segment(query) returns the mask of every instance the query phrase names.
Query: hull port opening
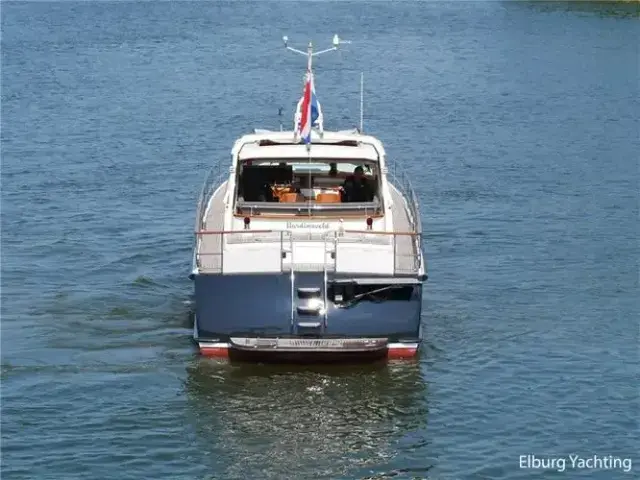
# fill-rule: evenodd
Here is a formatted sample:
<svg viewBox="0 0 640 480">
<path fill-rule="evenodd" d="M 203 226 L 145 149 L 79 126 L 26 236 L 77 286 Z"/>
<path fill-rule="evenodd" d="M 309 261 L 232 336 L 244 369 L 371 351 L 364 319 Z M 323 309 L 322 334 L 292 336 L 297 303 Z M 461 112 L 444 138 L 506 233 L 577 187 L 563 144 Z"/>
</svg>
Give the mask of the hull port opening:
<svg viewBox="0 0 640 480">
<path fill-rule="evenodd" d="M 413 285 L 382 285 L 378 284 L 372 285 L 348 284 L 332 284 L 328 286 L 327 294 L 328 299 L 338 307 L 347 308 L 361 302 L 367 302 L 380 303 L 388 301 L 409 301 L 413 298 L 416 287 Z"/>
</svg>

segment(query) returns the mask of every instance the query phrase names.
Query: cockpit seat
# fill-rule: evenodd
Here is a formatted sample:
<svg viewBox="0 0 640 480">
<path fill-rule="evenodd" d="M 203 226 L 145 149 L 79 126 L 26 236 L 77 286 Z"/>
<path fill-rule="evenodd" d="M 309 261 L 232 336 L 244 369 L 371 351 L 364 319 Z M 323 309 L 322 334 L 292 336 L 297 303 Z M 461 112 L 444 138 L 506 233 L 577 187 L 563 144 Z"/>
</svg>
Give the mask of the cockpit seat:
<svg viewBox="0 0 640 480">
<path fill-rule="evenodd" d="M 337 191 L 336 193 L 322 192 L 317 195 L 316 200 L 317 203 L 341 203 L 341 200 L 340 195 Z"/>
<path fill-rule="evenodd" d="M 296 193 L 281 193 L 280 196 L 280 202 L 287 203 L 293 203 L 301 201 L 300 198 L 299 200 L 300 195 Z"/>
</svg>

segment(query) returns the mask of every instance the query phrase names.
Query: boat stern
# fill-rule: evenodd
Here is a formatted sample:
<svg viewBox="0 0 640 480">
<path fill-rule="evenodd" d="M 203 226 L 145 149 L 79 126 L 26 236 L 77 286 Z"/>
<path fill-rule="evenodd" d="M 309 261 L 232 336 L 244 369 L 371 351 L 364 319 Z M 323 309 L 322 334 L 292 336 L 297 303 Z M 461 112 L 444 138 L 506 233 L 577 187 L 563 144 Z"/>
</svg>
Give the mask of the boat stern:
<svg viewBox="0 0 640 480">
<path fill-rule="evenodd" d="M 417 358 L 421 341 L 405 342 L 391 342 L 386 338 L 305 338 L 301 337 L 283 338 L 234 337 L 225 342 L 201 340 L 196 340 L 201 356 L 221 359 L 261 361 L 309 361 L 313 362 L 336 361 L 342 362 L 351 360 L 408 359 Z"/>
<path fill-rule="evenodd" d="M 396 284 L 355 284 L 343 279 L 332 279 L 324 286 L 323 274 L 295 272 L 293 287 L 291 274 L 269 275 L 198 275 L 194 278 L 196 285 L 196 313 L 193 336 L 202 356 L 235 359 L 268 360 L 283 359 L 297 362 L 307 359 L 314 361 L 357 359 L 406 359 L 418 356 L 421 340 L 422 283 L 418 280 L 396 279 Z"/>
</svg>

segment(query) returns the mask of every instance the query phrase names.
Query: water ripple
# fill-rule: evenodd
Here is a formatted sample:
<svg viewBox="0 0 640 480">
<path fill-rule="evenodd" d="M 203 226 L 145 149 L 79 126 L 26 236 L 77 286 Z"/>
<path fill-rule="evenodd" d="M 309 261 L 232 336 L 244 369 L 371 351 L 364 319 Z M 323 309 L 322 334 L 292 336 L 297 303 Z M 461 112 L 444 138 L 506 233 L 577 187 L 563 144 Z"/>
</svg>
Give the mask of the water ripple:
<svg viewBox="0 0 640 480">
<path fill-rule="evenodd" d="M 332 4 L 331 9 L 305 2 L 304 12 L 285 3 L 201 2 L 25 2 L 3 4 L 2 81 L 2 356 L 2 478 L 337 479 L 522 479 L 559 476 L 602 479 L 633 478 L 638 466 L 638 340 L 639 282 L 637 134 L 637 8 L 633 5 L 568 2 L 485 2 Z M 383 138 L 390 162 L 408 169 L 422 205 L 425 249 L 430 263 L 423 318 L 426 341 L 420 361 L 366 366 L 305 368 L 234 364 L 199 359 L 192 344 L 193 300 L 189 279 L 195 202 L 206 170 L 228 158 L 234 138 L 253 127 L 277 127 L 278 107 L 291 108 L 299 96 L 300 60 L 280 54 L 279 34 L 305 42 L 310 30 L 317 42 L 338 32 L 355 43 L 318 63 L 318 87 L 331 128 L 357 125 L 359 76 L 365 70 L 365 129 Z M 519 468 L 519 455 L 558 456 L 571 454 L 634 457 L 634 471 L 544 471 Z"/>
</svg>

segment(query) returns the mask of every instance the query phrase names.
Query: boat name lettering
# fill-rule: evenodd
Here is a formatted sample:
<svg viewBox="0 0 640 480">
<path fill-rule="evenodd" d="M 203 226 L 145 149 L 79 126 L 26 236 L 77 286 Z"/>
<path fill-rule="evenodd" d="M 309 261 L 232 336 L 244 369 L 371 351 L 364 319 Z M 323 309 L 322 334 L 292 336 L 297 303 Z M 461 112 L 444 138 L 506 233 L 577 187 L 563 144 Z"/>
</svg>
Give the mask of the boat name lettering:
<svg viewBox="0 0 640 480">
<path fill-rule="evenodd" d="M 286 227 L 288 229 L 329 229 L 330 227 L 329 223 L 325 222 L 287 222 Z"/>
</svg>

